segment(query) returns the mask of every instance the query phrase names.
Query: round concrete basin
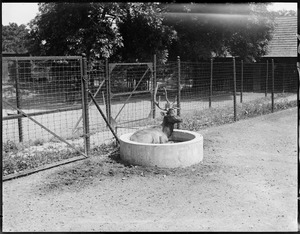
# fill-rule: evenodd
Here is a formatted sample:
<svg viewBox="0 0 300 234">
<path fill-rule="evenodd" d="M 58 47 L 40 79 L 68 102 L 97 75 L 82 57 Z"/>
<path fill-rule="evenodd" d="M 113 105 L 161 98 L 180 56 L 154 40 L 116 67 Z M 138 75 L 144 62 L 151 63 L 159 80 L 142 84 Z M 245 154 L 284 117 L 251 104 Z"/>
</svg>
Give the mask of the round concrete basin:
<svg viewBox="0 0 300 234">
<path fill-rule="evenodd" d="M 171 140 L 175 143 L 157 144 L 151 144 L 141 143 L 135 142 L 130 140 L 130 136 L 134 133 L 123 134 L 125 135 L 120 136 L 120 153 L 121 159 L 133 165 L 152 166 L 163 167 L 167 168 L 186 167 L 201 162 L 203 159 L 203 137 L 201 134 L 189 131 L 183 130 L 177 130 L 175 129 Z"/>
</svg>

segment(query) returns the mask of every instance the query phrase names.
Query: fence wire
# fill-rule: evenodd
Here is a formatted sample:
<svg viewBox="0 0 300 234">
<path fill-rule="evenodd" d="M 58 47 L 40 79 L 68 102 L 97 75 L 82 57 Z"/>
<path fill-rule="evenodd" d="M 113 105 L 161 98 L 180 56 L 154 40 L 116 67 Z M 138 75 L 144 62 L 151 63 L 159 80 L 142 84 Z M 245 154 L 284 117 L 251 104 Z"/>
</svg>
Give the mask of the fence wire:
<svg viewBox="0 0 300 234">
<path fill-rule="evenodd" d="M 271 61 L 260 63 L 247 63 L 229 60 L 221 62 L 212 60 L 207 62 L 197 62 L 171 61 L 165 64 L 147 63 L 123 64 L 110 64 L 106 61 L 95 61 L 87 66 L 87 71 L 83 71 L 82 57 L 29 57 L 25 58 L 4 58 L 2 66 L 3 70 L 2 78 L 3 116 L 2 124 L 4 149 L 9 152 L 13 142 L 18 151 L 34 146 L 36 151 L 48 151 L 55 152 L 56 148 L 63 148 L 69 152 L 75 150 L 45 129 L 46 128 L 53 132 L 78 149 L 85 151 L 84 137 L 90 137 L 91 148 L 112 140 L 113 136 L 91 99 L 84 100 L 83 78 L 86 73 L 87 81 L 87 90 L 92 93 L 98 104 L 119 136 L 125 133 L 134 131 L 138 128 L 160 123 L 161 119 L 158 108 L 153 103 L 153 92 L 157 83 L 159 87 L 156 99 L 163 108 L 166 101 L 165 91 L 161 88 L 166 87 L 168 99 L 172 102 L 179 102 L 181 116 L 210 108 L 226 108 L 233 112 L 234 98 L 238 106 L 264 98 L 271 98 L 271 92 L 275 97 L 284 94 L 296 94 L 298 87 L 298 76 L 296 64 L 275 63 L 273 67 Z M 89 132 L 85 135 L 83 116 L 83 105 L 88 107 L 88 128 Z M 17 109 L 24 111 L 45 127 L 43 128 L 21 114 Z M 234 76 L 237 81 L 234 86 Z M 11 108 L 7 102 L 16 108 Z"/>
<path fill-rule="evenodd" d="M 153 63 L 129 64 L 123 63 L 125 64 L 113 64 L 110 67 L 110 72 L 109 76 L 111 83 L 110 89 L 111 91 L 110 102 L 111 106 L 109 114 L 115 122 L 117 126 L 116 132 L 120 135 L 131 131 L 141 123 L 145 123 L 148 119 L 152 117 L 152 109 L 151 94 L 153 86 Z"/>
<path fill-rule="evenodd" d="M 2 89 L 3 106 L 2 107 L 2 119 L 3 127 L 2 138 L 4 146 L 4 152 L 9 153 L 12 157 L 16 155 L 25 155 L 29 154 L 33 157 L 43 157 L 40 155 L 47 155 L 42 161 L 48 161 L 47 157 L 57 157 L 57 151 L 66 152 L 61 158 L 66 158 L 71 157 L 73 152 L 76 156 L 79 149 L 84 153 L 82 139 L 78 138 L 78 143 L 71 141 L 75 136 L 73 132 L 74 121 L 82 115 L 81 74 L 81 57 L 44 57 L 34 58 L 36 57 L 24 58 L 15 57 L 13 58 L 3 58 Z M 82 136 L 82 130 L 76 133 L 76 136 Z M 25 117 L 24 113 L 30 117 Z"/>
<path fill-rule="evenodd" d="M 87 75 L 88 73 L 88 88 L 97 102 L 100 108 L 106 113 L 106 100 L 107 96 L 106 85 L 106 69 L 104 61 L 96 61 L 88 67 Z M 104 142 L 108 139 L 113 138 L 107 127 L 105 122 L 98 111 L 95 105 L 89 97 L 88 104 L 87 102 L 89 115 L 89 120 L 88 120 L 91 139 L 91 148 L 95 147 Z"/>
</svg>

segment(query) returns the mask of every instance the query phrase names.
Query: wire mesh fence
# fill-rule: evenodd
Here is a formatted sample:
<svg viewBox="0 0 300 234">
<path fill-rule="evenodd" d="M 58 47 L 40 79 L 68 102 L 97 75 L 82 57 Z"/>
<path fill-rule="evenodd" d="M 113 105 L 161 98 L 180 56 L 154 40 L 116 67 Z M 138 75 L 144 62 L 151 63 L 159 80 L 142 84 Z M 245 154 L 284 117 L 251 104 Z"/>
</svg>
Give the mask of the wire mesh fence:
<svg viewBox="0 0 300 234">
<path fill-rule="evenodd" d="M 27 113 L 34 115 L 37 120 L 65 136 L 73 136 L 66 129 L 70 128 L 69 116 L 62 119 L 60 116 L 66 115 L 66 113 L 60 114 L 55 113 L 76 109 L 80 110 L 82 105 L 81 90 L 81 77 L 80 58 L 71 59 L 44 57 L 41 59 L 32 59 L 18 58 L 8 59 L 4 58 L 8 69 L 8 74 L 2 78 L 2 93 L 4 102 L 3 105 L 3 121 L 10 119 L 22 125 L 18 127 L 21 132 L 13 130 L 8 130 L 3 132 L 3 139 L 27 141 L 32 140 L 32 136 L 28 136 L 28 131 L 31 134 L 37 134 L 42 140 L 49 140 L 49 134 L 42 132 L 37 132 L 30 121 L 25 118 L 17 118 L 20 114 L 17 108 L 22 110 Z M 77 112 L 71 111 L 70 118 L 74 117 Z M 16 108 L 12 108 L 6 104 L 8 102 Z"/>
<path fill-rule="evenodd" d="M 81 56 L 73 57 L 42 57 L 4 58 L 2 66 L 4 72 L 2 76 L 3 114 L 2 118 L 3 140 L 3 148 L 7 155 L 13 156 L 11 148 L 15 145 L 17 153 L 25 155 L 26 150 L 34 148 L 33 152 L 42 152 L 46 162 L 49 156 L 48 151 L 57 156 L 57 152 L 74 152 L 72 153 L 62 153 L 68 158 L 83 152 L 87 154 L 90 150 L 104 143 L 112 141 L 114 137 L 106 122 L 100 114 L 98 108 L 87 94 L 91 93 L 99 106 L 105 114 L 105 117 L 119 136 L 125 133 L 134 131 L 139 128 L 160 123 L 161 117 L 154 103 L 155 99 L 163 108 L 166 98 L 180 106 L 178 112 L 181 116 L 212 108 L 228 108 L 235 119 L 239 115 L 240 107 L 245 104 L 268 97 L 267 101 L 273 104 L 275 98 L 284 94 L 296 94 L 298 87 L 298 77 L 296 65 L 292 64 L 275 63 L 270 61 L 262 63 L 246 63 L 229 59 L 225 61 L 192 62 L 176 61 L 171 61 L 165 64 L 157 64 L 155 60 L 148 63 L 108 63 L 108 61 L 95 61 L 89 65 Z M 156 85 L 160 87 L 155 98 L 154 91 Z M 164 91 L 163 86 L 167 91 L 167 97 Z"/>
<path fill-rule="evenodd" d="M 59 159 L 72 157 L 84 152 L 83 145 L 80 138 L 82 131 L 77 133 L 78 139 L 78 143 L 71 140 L 77 137 L 72 133 L 73 121 L 80 116 L 82 111 L 81 78 L 81 57 L 15 57 L 13 58 L 3 58 L 3 66 L 6 73 L 2 74 L 2 136 L 4 156 L 4 161 L 10 158 L 29 155 L 33 158 L 42 158 L 42 160 L 37 160 L 36 164 L 44 164 L 51 158 L 56 158 L 50 161 L 55 161 Z M 30 165 L 24 165 L 20 167 L 26 168 Z M 58 152 L 60 152 L 61 157 L 58 157 Z M 10 172 L 4 170 L 4 174 Z M 24 160 L 20 161 L 26 164 Z"/>
<path fill-rule="evenodd" d="M 101 108 L 105 111 L 106 107 L 106 87 L 105 83 L 106 79 L 105 72 L 106 72 L 105 67 L 105 63 L 101 61 L 102 62 L 96 62 L 90 65 L 87 69 L 88 86 L 88 90 L 93 94 L 93 96 Z M 85 104 L 88 111 L 88 120 L 87 122 L 89 126 L 89 130 L 88 134 L 91 136 L 90 141 L 91 147 L 98 145 L 103 142 L 111 136 L 106 130 L 106 126 L 105 122 L 99 113 L 97 109 L 91 99 L 87 97 L 87 101 L 83 103 Z M 84 121 L 82 114 L 76 121 L 74 125 L 74 133 L 77 129 L 81 130 L 83 121 Z M 101 134 L 96 135 L 100 132 Z"/>
<path fill-rule="evenodd" d="M 122 65 L 115 64 L 111 69 L 110 75 L 111 83 L 111 117 L 121 125 L 130 127 L 132 126 L 131 121 L 145 119 L 150 115 L 151 109 L 151 102 L 152 76 L 153 72 L 152 71 L 153 67 L 152 62 L 148 64 L 120 64 Z"/>
</svg>

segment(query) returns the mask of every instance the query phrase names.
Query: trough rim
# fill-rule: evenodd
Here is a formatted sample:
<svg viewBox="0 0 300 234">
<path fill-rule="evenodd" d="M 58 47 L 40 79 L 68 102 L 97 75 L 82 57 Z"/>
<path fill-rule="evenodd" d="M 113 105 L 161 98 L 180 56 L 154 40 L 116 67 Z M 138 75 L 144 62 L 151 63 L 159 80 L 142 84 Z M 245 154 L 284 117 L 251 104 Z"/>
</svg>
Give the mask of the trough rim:
<svg viewBox="0 0 300 234">
<path fill-rule="evenodd" d="M 132 141 L 129 139 L 132 134 L 134 134 L 134 132 L 124 134 L 119 137 L 120 141 L 131 144 L 136 145 L 155 146 L 162 146 L 162 147 L 166 146 L 170 147 L 178 145 L 190 144 L 194 142 L 198 142 L 198 141 L 203 139 L 203 137 L 200 133 L 194 132 L 187 130 L 174 129 L 174 132 L 180 132 L 190 134 L 194 136 L 194 138 L 193 139 L 181 142 L 177 142 L 173 144 L 167 143 L 158 144 L 148 143 L 143 143 Z"/>
</svg>

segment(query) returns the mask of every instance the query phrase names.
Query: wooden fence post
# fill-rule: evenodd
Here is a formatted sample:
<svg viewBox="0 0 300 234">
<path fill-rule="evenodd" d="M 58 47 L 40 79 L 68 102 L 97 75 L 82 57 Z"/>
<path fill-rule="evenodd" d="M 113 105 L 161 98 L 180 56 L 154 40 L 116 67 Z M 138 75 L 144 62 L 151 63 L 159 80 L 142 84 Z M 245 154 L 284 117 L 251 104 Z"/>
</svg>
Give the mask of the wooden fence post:
<svg viewBox="0 0 300 234">
<path fill-rule="evenodd" d="M 265 97 L 267 97 L 268 85 L 268 80 L 269 68 L 269 64 L 267 59 L 267 64 L 266 77 L 266 84 L 265 93 Z"/>
<path fill-rule="evenodd" d="M 156 85 L 157 67 L 156 54 L 154 54 L 153 59 L 153 78 L 152 93 L 151 97 L 152 109 L 153 110 L 152 114 L 153 120 L 156 116 L 156 112 L 155 99 L 156 97 L 154 95 Z"/>
<path fill-rule="evenodd" d="M 211 108 L 212 97 L 213 89 L 213 58 L 211 58 L 210 77 L 210 82 L 209 97 L 209 108 Z"/>
<path fill-rule="evenodd" d="M 240 99 L 240 103 L 244 102 L 243 101 L 243 88 L 244 74 L 244 70 L 243 72 L 244 68 L 243 70 L 244 67 L 243 60 L 241 60 L 241 84 Z"/>
<path fill-rule="evenodd" d="M 275 80 L 274 73 L 275 68 L 274 65 L 274 59 L 272 59 L 272 92 L 271 96 L 272 102 L 272 114 L 274 111 L 274 78 Z"/>
<path fill-rule="evenodd" d="M 20 90 L 19 83 L 20 79 L 19 74 L 19 63 L 17 59 L 16 61 L 16 76 L 15 81 L 16 97 L 16 105 L 18 109 L 21 109 L 20 100 Z M 23 131 L 22 118 L 18 118 L 18 128 L 19 138 L 19 142 L 23 142 Z M 18 110 L 17 113 L 17 114 L 21 114 Z"/>
<path fill-rule="evenodd" d="M 89 114 L 88 109 L 89 111 L 88 98 L 88 84 L 87 65 L 87 60 L 85 56 L 84 56 L 81 61 L 81 70 L 82 80 L 81 84 L 82 90 L 82 97 L 83 123 L 84 135 L 85 153 L 88 157 L 90 149 L 90 144 L 89 125 Z"/>
<path fill-rule="evenodd" d="M 105 62 L 105 84 L 106 90 L 105 94 L 106 98 L 106 116 L 109 123 L 110 125 L 111 123 L 111 101 L 110 92 L 111 94 L 110 75 L 108 59 L 106 57 Z"/>
<path fill-rule="evenodd" d="M 177 115 L 180 116 L 181 114 L 180 110 L 181 102 L 180 104 L 181 98 L 181 89 L 180 85 L 181 81 L 181 67 L 180 56 L 177 57 L 178 69 L 177 86 L 177 107 L 178 107 L 177 111 Z M 180 123 L 177 123 L 177 128 L 180 129 Z"/>
<path fill-rule="evenodd" d="M 236 104 L 236 70 L 235 57 L 233 57 L 233 97 L 234 113 L 234 121 L 237 121 Z"/>
</svg>

